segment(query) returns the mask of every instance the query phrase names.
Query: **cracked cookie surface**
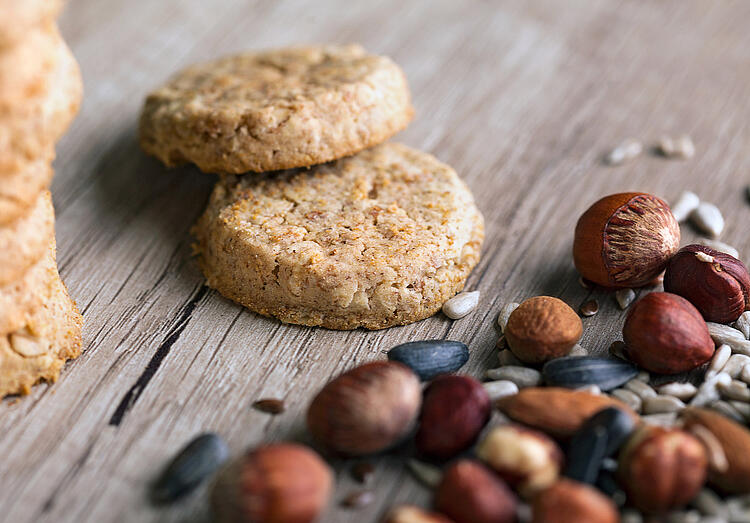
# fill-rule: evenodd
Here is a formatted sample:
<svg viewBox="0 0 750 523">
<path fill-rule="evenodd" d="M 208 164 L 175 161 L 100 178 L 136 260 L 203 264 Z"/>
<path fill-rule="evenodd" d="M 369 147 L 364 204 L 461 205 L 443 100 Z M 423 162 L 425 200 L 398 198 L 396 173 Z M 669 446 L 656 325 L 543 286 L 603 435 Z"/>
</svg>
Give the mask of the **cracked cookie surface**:
<svg viewBox="0 0 750 523">
<path fill-rule="evenodd" d="M 200 265 L 210 286 L 229 298 L 260 314 L 277 317 L 285 322 L 338 329 L 368 328 L 377 329 L 416 321 L 434 314 L 446 300 L 462 289 L 466 278 L 478 261 L 484 233 L 483 219 L 469 190 L 453 169 L 429 155 L 398 144 L 387 143 L 338 161 L 314 167 L 253 176 L 224 176 L 214 189 L 207 209 L 194 228 Z"/>
<path fill-rule="evenodd" d="M 388 58 L 369 54 L 358 45 L 332 45 L 282 49 L 264 52 L 240 54 L 189 67 L 147 97 L 140 121 L 140 139 L 143 149 L 170 166 L 192 161 L 203 171 L 236 174 L 251 171 L 259 172 L 314 165 L 347 156 L 384 141 L 407 125 L 413 114 L 407 82 L 401 69 Z"/>
</svg>

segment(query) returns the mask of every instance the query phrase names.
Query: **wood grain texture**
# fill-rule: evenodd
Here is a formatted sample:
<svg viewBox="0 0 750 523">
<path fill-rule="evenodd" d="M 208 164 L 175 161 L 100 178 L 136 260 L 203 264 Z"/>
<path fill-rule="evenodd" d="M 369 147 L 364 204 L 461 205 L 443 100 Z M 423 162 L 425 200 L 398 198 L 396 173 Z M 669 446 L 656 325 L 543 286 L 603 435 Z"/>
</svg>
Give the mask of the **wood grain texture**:
<svg viewBox="0 0 750 523">
<path fill-rule="evenodd" d="M 750 40 L 748 3 L 681 0 L 658 2 L 575 1 L 331 1 L 71 0 L 60 24 L 82 67 L 86 89 L 81 115 L 59 146 L 54 185 L 60 270 L 85 316 L 85 353 L 66 367 L 58 384 L 37 386 L 29 397 L 0 402 L 0 521 L 208 521 L 205 488 L 172 507 L 156 508 L 147 503 L 147 486 L 177 449 L 202 431 L 214 430 L 226 438 L 235 454 L 258 442 L 286 439 L 306 440 L 302 416 L 313 393 L 334 375 L 361 362 L 385 357 L 380 351 L 407 340 L 444 337 L 468 342 L 472 354 L 465 370 L 476 375 L 496 364 L 494 317 L 505 302 L 543 293 L 561 297 L 575 308 L 592 296 L 601 300 L 600 314 L 584 320 L 584 347 L 601 352 L 618 336 L 624 317 L 611 295 L 579 287 L 570 254 L 573 228 L 578 215 L 599 196 L 623 190 L 649 191 L 673 201 L 684 188 L 720 205 L 729 223 L 721 239 L 750 254 L 747 226 L 750 210 L 742 192 L 750 171 Z M 474 191 L 488 226 L 483 258 L 467 285 L 483 292 L 477 312 L 456 322 L 439 315 L 413 325 L 376 332 L 338 332 L 286 325 L 249 313 L 206 288 L 190 252 L 189 228 L 205 204 L 214 178 L 187 167 L 168 171 L 141 153 L 135 141 L 135 124 L 144 95 L 181 66 L 232 51 L 301 43 L 359 41 L 371 50 L 392 56 L 407 71 L 418 117 L 397 140 L 431 152 L 454 167 Z M 355 513 L 339 507 L 337 502 L 357 487 L 343 462 L 337 464 L 337 492 L 325 521 L 376 521 L 391 505 L 403 502 L 429 504 L 429 492 L 410 477 L 399 454 L 378 459 L 373 484 L 377 501 Z M 634 135 L 651 144 L 662 132 L 691 134 L 698 154 L 690 161 L 671 161 L 648 154 L 618 169 L 602 165 L 601 156 L 621 139 Z M 261 397 L 285 397 L 288 411 L 275 417 L 250 408 Z M 684 227 L 685 241 L 696 235 Z"/>
</svg>

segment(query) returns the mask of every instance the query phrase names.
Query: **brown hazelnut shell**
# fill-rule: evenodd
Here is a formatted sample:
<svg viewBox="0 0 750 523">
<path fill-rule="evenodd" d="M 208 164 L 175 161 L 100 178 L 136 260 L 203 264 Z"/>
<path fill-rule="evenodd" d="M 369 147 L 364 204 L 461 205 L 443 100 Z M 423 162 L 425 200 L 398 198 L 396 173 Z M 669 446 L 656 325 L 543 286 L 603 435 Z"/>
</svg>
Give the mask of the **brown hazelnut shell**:
<svg viewBox="0 0 750 523">
<path fill-rule="evenodd" d="M 560 523 L 617 523 L 620 518 L 616 507 L 612 501 L 596 489 L 584 484 L 569 479 L 561 479 L 535 497 L 532 506 L 532 523 L 547 523 L 551 522 Z"/>
<path fill-rule="evenodd" d="M 419 419 L 419 426 L 415 438 L 417 451 L 426 458 L 447 459 L 470 447 L 490 418 L 491 410 L 491 402 L 488 394 L 480 382 L 470 376 L 444 375 L 434 379 L 424 391 L 422 410 Z"/>
<path fill-rule="evenodd" d="M 722 323 L 734 322 L 746 310 L 750 307 L 750 275 L 746 267 L 741 261 L 730 255 L 702 245 L 689 245 L 679 250 L 675 256 L 668 262 L 664 279 L 664 290 L 684 297 L 694 305 L 707 321 Z M 712 257 L 713 261 L 704 261 L 698 253 Z"/>
<path fill-rule="evenodd" d="M 620 454 L 617 474 L 619 482 L 627 494 L 629 503 L 645 513 L 660 514 L 685 505 L 694 498 L 705 482 L 708 462 L 705 449 L 699 440 L 683 430 L 644 425 L 631 436 Z"/>
<path fill-rule="evenodd" d="M 307 426 L 316 441 L 331 453 L 346 456 L 355 456 L 371 454 L 390 448 L 410 433 L 416 421 L 421 405 L 422 389 L 418 378 L 411 369 L 400 362 L 370 362 L 346 372 L 327 384 L 312 401 L 307 412 Z"/>
<path fill-rule="evenodd" d="M 582 321 L 576 312 L 563 301 L 557 298 L 548 296 L 536 296 L 528 299 L 521 303 L 510 315 L 504 331 L 506 341 L 512 353 L 523 362 L 529 364 L 540 364 L 552 359 L 567 355 L 575 344 L 579 341 L 583 331 Z"/>
<path fill-rule="evenodd" d="M 667 203 L 658 197 L 646 193 L 630 192 L 607 196 L 594 203 L 578 220 L 575 231 L 573 248 L 574 262 L 577 269 L 584 278 L 601 286 L 615 288 L 646 286 L 663 270 L 668 260 L 678 250 L 680 239 L 680 228 Z"/>
<path fill-rule="evenodd" d="M 693 369 L 708 361 L 713 354 L 715 348 L 704 319 L 698 311 L 690 302 L 678 295 L 664 292 L 653 292 L 640 299 L 630 307 L 623 329 L 623 336 L 627 349 L 627 355 L 633 362 L 649 371 L 664 374 L 675 374 Z"/>
</svg>

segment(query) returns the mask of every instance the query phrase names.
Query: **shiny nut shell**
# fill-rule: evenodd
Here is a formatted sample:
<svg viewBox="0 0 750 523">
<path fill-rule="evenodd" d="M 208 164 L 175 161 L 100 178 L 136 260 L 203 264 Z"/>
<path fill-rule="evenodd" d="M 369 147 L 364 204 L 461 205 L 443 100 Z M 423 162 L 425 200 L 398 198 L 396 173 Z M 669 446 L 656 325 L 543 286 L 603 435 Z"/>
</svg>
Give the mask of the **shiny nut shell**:
<svg viewBox="0 0 750 523">
<path fill-rule="evenodd" d="M 430 458 L 445 459 L 452 457 L 473 444 L 482 429 L 490 418 L 491 404 L 489 396 L 483 385 L 472 377 L 466 376 L 446 375 L 438 377 L 425 389 L 422 410 L 419 420 L 419 427 L 415 439 L 417 451 L 422 455 Z"/>
<path fill-rule="evenodd" d="M 580 338 L 583 330 L 581 319 L 575 311 L 560 299 L 547 296 L 538 296 L 526 300 L 522 303 L 511 313 L 504 331 L 506 340 L 513 354 L 524 363 L 531 364 L 539 364 L 551 359 L 567 355 Z"/>
<path fill-rule="evenodd" d="M 404 343 L 396 346 L 389 350 L 387 356 L 390 361 L 396 361 L 404 364 L 411 368 L 422 380 L 429 380 L 439 375 L 457 371 L 468 361 L 469 355 L 468 347 L 464 343 L 448 340 L 424 340 Z"/>
<path fill-rule="evenodd" d="M 719 323 L 729 323 L 735 321 L 746 310 L 750 307 L 750 275 L 744 264 L 734 257 L 706 246 L 693 244 L 682 248 L 667 264 L 664 281 L 664 290 L 684 297 L 694 305 L 707 321 Z"/>
<path fill-rule="evenodd" d="M 552 360 L 544 365 L 542 372 L 545 382 L 549 385 L 570 388 L 577 388 L 590 385 L 596 385 L 602 390 L 607 391 L 618 387 L 636 376 L 639 371 L 633 364 L 619 359 L 596 357 L 565 357 Z"/>
<path fill-rule="evenodd" d="M 311 402 L 307 415 L 307 426 L 314 438 L 326 449 L 336 454 L 347 456 L 366 455 L 384 450 L 396 444 L 410 432 L 419 414 L 422 393 L 419 379 L 407 366 L 396 362 L 372 362 L 353 369 L 339 376 L 325 386 Z"/>
<path fill-rule="evenodd" d="M 608 196 L 596 202 L 580 217 L 575 230 L 573 251 L 575 266 L 584 278 L 602 286 L 616 288 L 645 286 L 662 271 L 670 257 L 678 250 L 680 241 L 680 228 L 667 203 L 658 197 L 644 193 L 621 193 Z"/>
<path fill-rule="evenodd" d="M 644 297 L 631 306 L 623 328 L 623 336 L 629 358 L 635 363 L 649 371 L 664 374 L 673 374 L 690 370 L 701 365 L 710 359 L 714 351 L 714 345 L 703 317 L 693 305 L 685 299 L 674 294 L 662 292 L 653 292 Z"/>
</svg>

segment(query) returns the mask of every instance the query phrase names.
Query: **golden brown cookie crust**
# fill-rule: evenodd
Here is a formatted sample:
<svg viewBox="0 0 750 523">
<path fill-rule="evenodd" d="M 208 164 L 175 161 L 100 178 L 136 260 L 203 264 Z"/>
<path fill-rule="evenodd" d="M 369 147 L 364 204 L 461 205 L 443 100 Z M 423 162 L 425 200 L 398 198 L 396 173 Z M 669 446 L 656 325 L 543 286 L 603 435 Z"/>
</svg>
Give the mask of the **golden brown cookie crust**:
<svg viewBox="0 0 750 523">
<path fill-rule="evenodd" d="M 74 303 L 70 298 L 63 283 L 55 271 L 52 295 L 36 308 L 22 327 L 11 332 L 0 333 L 0 398 L 9 394 L 28 394 L 34 384 L 44 380 L 54 382 L 58 378 L 60 371 L 66 360 L 76 358 L 81 352 L 81 332 L 83 320 Z"/>
<path fill-rule="evenodd" d="M 0 51 L 4 51 L 4 48 L 21 44 L 35 28 L 52 22 L 57 16 L 62 6 L 62 0 L 0 0 Z"/>
<path fill-rule="evenodd" d="M 0 226 L 0 285 L 5 285 L 23 277 L 24 273 L 43 256 L 47 247 L 54 238 L 54 211 L 49 191 L 41 192 L 29 213 L 4 226 Z"/>
<path fill-rule="evenodd" d="M 225 176 L 215 188 L 206 211 L 194 228 L 200 264 L 209 286 L 258 313 L 279 318 L 284 322 L 338 329 L 368 328 L 375 329 L 414 322 L 434 314 L 446 300 L 462 289 L 468 275 L 478 261 L 483 237 L 483 220 L 468 189 L 452 169 L 429 155 L 402 145 L 387 143 L 341 160 L 316 167 L 248 177 Z"/>
<path fill-rule="evenodd" d="M 5 226 L 30 211 L 40 193 L 47 189 L 51 183 L 54 171 L 51 165 L 54 156 L 50 154 L 31 162 L 26 163 L 25 167 L 5 173 L 0 172 L 0 227 Z"/>
<path fill-rule="evenodd" d="M 230 173 L 258 172 L 314 165 L 347 156 L 382 142 L 407 126 L 413 115 L 407 81 L 401 69 L 388 58 L 368 54 L 358 45 L 295 48 L 238 55 L 187 68 L 147 97 L 141 117 L 140 139 L 143 149 L 169 166 L 191 161 L 204 171 Z"/>
</svg>

